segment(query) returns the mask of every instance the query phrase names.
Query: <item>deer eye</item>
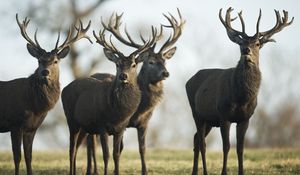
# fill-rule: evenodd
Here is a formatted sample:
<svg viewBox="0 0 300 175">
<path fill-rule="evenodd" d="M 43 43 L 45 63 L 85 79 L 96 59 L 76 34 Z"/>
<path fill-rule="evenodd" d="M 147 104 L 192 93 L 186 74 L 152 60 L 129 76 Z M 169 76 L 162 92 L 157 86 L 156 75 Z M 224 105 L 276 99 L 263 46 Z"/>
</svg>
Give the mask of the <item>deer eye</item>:
<svg viewBox="0 0 300 175">
<path fill-rule="evenodd" d="M 256 43 L 256 46 L 259 47 L 260 45 L 260 43 Z"/>
<path fill-rule="evenodd" d="M 135 68 L 136 66 L 135 62 L 134 64 L 133 62 L 132 67 Z"/>
<path fill-rule="evenodd" d="M 55 59 L 54 64 L 57 64 L 59 62 L 56 60 Z"/>
</svg>

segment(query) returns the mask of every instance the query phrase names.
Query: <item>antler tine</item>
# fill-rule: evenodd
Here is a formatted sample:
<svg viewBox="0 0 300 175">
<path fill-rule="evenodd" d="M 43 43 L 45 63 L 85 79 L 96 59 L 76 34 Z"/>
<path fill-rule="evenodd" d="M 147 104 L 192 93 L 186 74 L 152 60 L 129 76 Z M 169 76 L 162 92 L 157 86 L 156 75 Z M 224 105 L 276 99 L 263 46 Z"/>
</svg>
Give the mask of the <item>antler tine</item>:
<svg viewBox="0 0 300 175">
<path fill-rule="evenodd" d="M 156 41 L 160 40 L 162 38 L 163 34 L 163 25 L 160 25 L 160 30 L 159 34 L 155 37 Z M 141 33 L 140 32 L 140 37 L 143 43 L 145 44 L 147 42 L 144 37 L 143 37 Z M 153 28 L 154 28 L 152 25 L 151 29 L 152 28 L 152 34 L 154 29 Z M 157 30 L 156 27 L 155 30 Z"/>
<path fill-rule="evenodd" d="M 37 41 L 36 37 L 37 33 L 37 30 L 36 30 L 34 38 L 35 38 L 35 42 L 31 40 L 26 31 L 26 29 L 30 21 L 27 17 L 24 19 L 22 23 L 20 22 L 18 18 L 18 14 L 16 14 L 16 20 L 21 32 L 21 34 L 26 41 L 37 48 L 41 49 L 41 48 L 38 42 Z"/>
<path fill-rule="evenodd" d="M 240 21 L 242 25 L 242 32 L 245 33 L 245 24 L 242 16 L 242 12 L 241 10 L 238 14 Z"/>
<path fill-rule="evenodd" d="M 121 19 L 124 13 L 121 13 L 119 16 L 116 12 L 115 26 L 115 28 L 119 28 L 121 25 L 122 24 Z"/>
<path fill-rule="evenodd" d="M 151 25 L 152 35 L 149 39 L 150 40 L 145 41 L 143 46 L 142 44 L 141 47 L 140 47 L 135 51 L 131 54 L 131 56 L 140 54 L 141 53 L 153 46 L 156 43 L 157 39 L 157 29 L 152 26 Z M 144 41 L 144 38 L 143 39 Z"/>
<path fill-rule="evenodd" d="M 222 7 L 219 11 L 219 18 L 225 28 L 227 32 L 227 34 L 231 41 L 232 41 L 238 44 L 240 43 L 243 37 L 247 38 L 248 37 L 246 33 L 245 32 L 245 26 L 244 21 L 242 16 L 242 12 L 238 13 L 238 15 L 240 19 L 242 26 L 242 32 L 236 30 L 232 28 L 231 24 L 232 20 L 233 22 L 237 17 L 231 19 L 231 15 L 230 14 L 233 10 L 233 8 L 231 7 L 229 7 L 226 12 L 225 18 L 225 22 L 222 16 Z"/>
<path fill-rule="evenodd" d="M 144 43 L 145 45 L 146 41 L 142 35 L 141 31 L 140 33 L 140 37 L 143 43 Z"/>
<path fill-rule="evenodd" d="M 125 28 L 124 28 L 127 39 L 128 37 L 129 42 L 126 40 L 122 41 L 121 39 L 120 41 L 129 46 L 136 48 L 142 47 L 142 45 L 140 44 L 138 44 L 133 40 L 128 31 L 126 26 L 125 24 Z"/>
<path fill-rule="evenodd" d="M 60 37 L 60 31 L 58 32 L 58 36 L 55 46 L 55 51 L 57 48 L 59 43 Z"/>
<path fill-rule="evenodd" d="M 124 57 L 124 55 L 113 45 L 111 37 L 113 36 L 111 34 L 110 37 L 110 44 L 106 42 L 105 35 L 105 29 L 106 31 L 105 27 L 104 29 L 99 31 L 99 38 L 96 34 L 94 30 L 93 33 L 93 34 L 97 41 L 97 43 L 98 43 L 104 47 L 104 48 L 109 50 L 113 52 L 119 56 L 120 57 Z"/>
<path fill-rule="evenodd" d="M 288 12 L 284 10 L 283 11 L 283 17 L 281 17 L 280 12 L 278 10 L 274 10 L 276 15 L 276 22 L 275 26 L 271 29 L 267 31 L 263 32 L 259 32 L 259 37 L 263 36 L 262 37 L 261 39 L 263 43 L 268 42 L 275 42 L 275 40 L 270 38 L 273 36 L 272 35 L 279 32 L 284 28 L 292 24 L 294 19 L 294 17 L 292 18 L 290 22 L 288 22 Z"/>
<path fill-rule="evenodd" d="M 122 21 L 121 23 L 121 19 L 123 15 L 123 13 L 119 15 L 118 14 L 112 15 L 109 21 L 109 24 L 107 25 L 105 25 L 103 21 L 101 22 L 104 24 L 104 28 L 113 34 L 118 40 L 124 44 L 132 47 L 137 48 L 141 47 L 143 45 L 138 44 L 134 41 L 133 40 L 127 30 L 126 25 L 125 28 L 125 33 L 128 40 L 127 40 L 121 35 L 120 28 Z M 112 17 L 115 16 L 115 19 Z"/>
<path fill-rule="evenodd" d="M 109 40 L 111 48 L 112 48 L 114 52 L 119 52 L 117 48 L 115 47 L 112 41 L 112 35 L 110 35 L 110 40 Z"/>
<path fill-rule="evenodd" d="M 65 40 L 62 44 L 61 46 L 67 45 L 66 44 L 70 38 L 71 36 L 71 27 L 70 29 L 69 27 L 67 36 Z M 56 50 L 58 50 L 60 49 L 56 47 Z"/>
<path fill-rule="evenodd" d="M 173 34 L 171 34 L 167 41 L 164 43 L 159 52 L 161 52 L 167 49 L 173 45 L 178 39 L 181 35 L 183 27 L 185 23 L 185 20 L 183 20 L 182 16 L 179 9 L 177 8 L 179 19 L 180 17 L 180 21 L 178 22 L 176 18 L 171 14 L 169 12 L 170 17 L 164 14 L 163 14 L 165 18 L 169 21 L 170 25 L 170 26 L 163 25 L 163 26 L 172 28 L 173 30 Z M 159 37 L 161 37 L 160 34 Z M 162 31 L 162 28 L 161 29 Z"/>
<path fill-rule="evenodd" d="M 256 32 L 256 36 L 259 37 L 259 27 L 262 13 L 260 8 L 259 14 L 258 21 L 257 19 Z"/>
<path fill-rule="evenodd" d="M 39 48 L 41 48 L 39 44 L 37 38 L 37 34 L 38 30 L 37 28 L 34 35 L 34 39 L 36 44 Z"/>
<path fill-rule="evenodd" d="M 91 44 L 92 42 L 89 36 L 86 35 L 86 33 L 88 30 L 91 24 L 91 22 L 90 20 L 86 28 L 84 28 L 81 20 L 79 20 L 79 25 L 78 29 L 75 25 L 74 27 L 77 32 L 75 36 L 71 39 L 70 40 L 71 36 L 71 30 L 68 30 L 68 35 L 66 39 L 63 43 L 62 45 L 61 45 L 57 48 L 54 49 L 58 50 L 62 50 L 62 49 L 67 47 L 71 45 L 73 43 L 83 38 L 86 38 Z"/>
</svg>

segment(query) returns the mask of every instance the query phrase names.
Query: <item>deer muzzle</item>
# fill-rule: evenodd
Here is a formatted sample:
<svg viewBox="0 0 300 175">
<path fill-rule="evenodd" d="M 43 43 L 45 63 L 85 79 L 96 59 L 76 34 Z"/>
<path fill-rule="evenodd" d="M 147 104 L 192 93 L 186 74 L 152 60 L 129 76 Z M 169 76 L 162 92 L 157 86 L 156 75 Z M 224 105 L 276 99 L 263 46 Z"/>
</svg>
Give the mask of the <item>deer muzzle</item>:
<svg viewBox="0 0 300 175">
<path fill-rule="evenodd" d="M 124 84 L 128 83 L 128 75 L 125 73 L 121 73 L 119 76 L 119 80 Z"/>
</svg>

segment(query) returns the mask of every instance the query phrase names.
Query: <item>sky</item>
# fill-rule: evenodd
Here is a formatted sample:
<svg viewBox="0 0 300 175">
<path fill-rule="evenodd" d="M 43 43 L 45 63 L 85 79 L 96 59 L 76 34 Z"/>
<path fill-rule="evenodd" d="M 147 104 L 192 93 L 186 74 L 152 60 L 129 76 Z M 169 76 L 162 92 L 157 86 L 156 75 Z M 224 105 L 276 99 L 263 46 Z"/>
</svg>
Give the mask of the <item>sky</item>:
<svg viewBox="0 0 300 175">
<path fill-rule="evenodd" d="M 263 1 L 259 0 L 244 1 L 238 0 L 215 0 L 211 1 L 193 0 L 112 0 L 106 2 L 102 7 L 97 10 L 102 13 L 97 13 L 90 17 L 92 21 L 92 30 L 99 30 L 100 19 L 102 15 L 105 18 L 109 17 L 112 12 L 124 13 L 123 18 L 127 25 L 129 30 L 137 32 L 141 29 L 136 27 L 143 25 L 148 26 L 153 25 L 158 26 L 159 24 L 168 22 L 164 18 L 162 14 L 169 12 L 176 15 L 176 8 L 179 8 L 186 22 L 185 28 L 181 37 L 176 44 L 178 49 L 174 57 L 167 64 L 171 77 L 165 82 L 166 88 L 171 91 L 173 85 L 178 82 L 179 77 L 186 80 L 199 70 L 205 68 L 222 67 L 226 68 L 235 66 L 239 57 L 239 50 L 238 46 L 230 41 L 227 36 L 225 29 L 219 20 L 218 15 L 219 9 L 223 7 L 223 15 L 228 7 L 232 7 L 236 10 L 231 15 L 236 16 L 239 11 L 243 10 L 243 15 L 246 26 L 246 32 L 250 35 L 254 34 L 256 22 L 260 8 L 262 11 L 261 30 L 267 30 L 274 26 L 275 22 L 275 16 L 274 9 L 280 10 L 282 15 L 282 10 L 288 10 L 290 18 L 295 17 L 294 23 L 279 33 L 275 34 L 274 38 L 278 42 L 268 44 L 260 51 L 261 63 L 261 67 L 263 75 L 263 84 L 269 83 L 268 81 L 280 83 L 285 83 L 285 74 L 281 73 L 291 70 L 279 70 L 278 74 L 274 75 L 268 66 L 277 60 L 270 58 L 270 55 L 279 54 L 286 58 L 286 63 L 291 66 L 298 67 L 300 62 L 298 51 L 300 45 L 296 38 L 299 39 L 300 29 L 300 25 L 298 21 L 300 18 L 300 1 L 294 0 L 267 0 Z M 17 13 L 24 18 L 26 9 L 29 0 L 22 1 L 5 1 L 1 2 L 0 11 L 0 21 L 2 25 L 0 29 L 0 38 L 3 40 L 0 43 L 0 50 L 2 54 L 0 65 L 0 80 L 5 81 L 17 78 L 29 76 L 36 68 L 37 64 L 37 60 L 29 55 L 26 48 L 26 42 L 21 36 L 15 20 L 15 13 Z M 66 66 L 68 62 L 67 58 L 61 61 L 61 84 L 62 88 L 73 80 L 70 70 Z M 52 49 L 56 40 L 56 36 L 51 39 L 47 33 L 41 31 L 39 34 L 39 42 L 48 49 Z M 99 67 L 99 71 L 114 73 L 114 65 L 108 62 Z M 185 98 L 178 101 L 174 100 L 176 104 L 170 104 L 176 106 L 180 106 L 180 102 L 184 103 L 183 108 L 183 114 L 191 115 Z M 99 52 L 100 47 L 95 44 L 91 46 L 86 42 L 81 41 L 78 47 L 91 48 L 91 52 Z M 177 119 L 183 124 L 187 119 L 192 124 L 192 116 L 184 116 Z M 188 132 L 182 131 L 182 135 L 196 129 L 192 126 L 183 126 Z M 33 18 L 30 28 L 32 35 L 36 27 Z M 184 91 L 184 83 L 178 85 L 182 88 L 180 97 L 185 96 Z M 153 122 L 154 125 L 162 122 L 158 117 L 154 117 Z M 292 90 L 296 92 L 300 84 L 295 82 Z M 237 29 L 241 28 L 239 21 L 234 23 L 233 27 Z M 94 1 L 88 0 L 81 4 L 83 7 Z M 82 62 L 83 66 L 87 65 L 87 61 L 83 57 Z M 164 99 L 169 99 L 167 91 Z M 171 125 L 166 122 L 166 128 Z M 280 84 L 275 83 L 274 86 L 280 86 Z M 39 3 L 35 0 L 30 3 Z M 10 135 L 5 135 L 7 140 Z M 167 146 L 168 142 L 163 144 Z"/>
</svg>

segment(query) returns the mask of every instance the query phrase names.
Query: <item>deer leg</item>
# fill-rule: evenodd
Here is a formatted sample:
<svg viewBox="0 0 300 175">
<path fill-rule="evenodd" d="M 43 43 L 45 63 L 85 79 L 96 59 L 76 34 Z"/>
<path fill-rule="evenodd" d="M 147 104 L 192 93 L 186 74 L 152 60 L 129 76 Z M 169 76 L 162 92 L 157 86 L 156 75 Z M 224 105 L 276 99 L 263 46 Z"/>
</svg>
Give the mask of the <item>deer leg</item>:
<svg viewBox="0 0 300 175">
<path fill-rule="evenodd" d="M 194 162 L 192 175 L 198 175 L 198 163 L 199 157 L 200 145 L 198 136 L 197 131 L 194 135 Z"/>
<path fill-rule="evenodd" d="M 24 132 L 23 135 L 23 145 L 25 158 L 27 173 L 27 175 L 32 175 L 32 168 L 31 164 L 32 158 L 32 149 L 33 141 L 36 131 L 32 131 L 34 132 Z"/>
<path fill-rule="evenodd" d="M 96 155 L 97 141 L 97 136 L 98 135 L 94 134 L 92 140 L 93 138 L 92 150 L 92 154 L 91 152 L 92 156 L 94 165 L 94 175 L 98 175 L 97 164 Z"/>
<path fill-rule="evenodd" d="M 80 149 L 79 148 L 83 141 L 87 136 L 87 133 L 82 131 L 80 131 L 78 135 L 76 147 L 76 149 Z"/>
<path fill-rule="evenodd" d="M 138 137 L 139 147 L 139 151 L 141 159 L 142 170 L 141 174 L 143 175 L 147 175 L 147 170 L 145 160 L 145 139 L 147 128 L 145 127 L 140 127 L 136 130 L 138 130 Z"/>
<path fill-rule="evenodd" d="M 212 128 L 211 126 L 206 125 L 205 133 L 205 137 L 208 135 Z"/>
<path fill-rule="evenodd" d="M 93 147 L 93 135 L 89 134 L 88 135 L 86 140 L 87 142 L 86 141 L 87 145 L 87 164 L 86 175 L 91 175 L 92 173 L 92 155 L 93 149 L 92 151 Z"/>
<path fill-rule="evenodd" d="M 15 175 L 19 175 L 19 166 L 21 159 L 21 149 L 22 135 L 22 131 L 19 129 L 11 131 L 11 135 L 12 147 L 14 162 L 15 166 Z"/>
<path fill-rule="evenodd" d="M 115 175 L 119 175 L 119 166 L 120 150 L 120 145 L 123 138 L 123 132 L 122 132 L 118 134 L 116 134 L 114 135 L 113 140 L 113 156 L 115 167 L 114 173 Z"/>
<path fill-rule="evenodd" d="M 76 162 L 77 146 L 77 141 L 79 133 L 79 131 L 71 131 L 70 129 L 70 146 L 69 150 L 70 164 L 70 175 L 76 175 Z"/>
<path fill-rule="evenodd" d="M 243 166 L 243 159 L 244 143 L 244 139 L 249 123 L 248 119 L 247 121 L 241 122 L 243 123 L 238 123 L 236 129 L 237 145 L 238 164 L 238 175 L 244 175 Z"/>
<path fill-rule="evenodd" d="M 103 154 L 104 168 L 104 175 L 107 175 L 108 173 L 108 166 L 109 154 L 108 139 L 108 134 L 106 133 L 104 133 L 100 135 L 100 140 Z"/>
<path fill-rule="evenodd" d="M 227 175 L 227 163 L 228 153 L 230 149 L 230 147 L 229 132 L 231 123 L 227 121 L 223 121 L 222 123 L 221 121 L 221 125 L 220 128 L 222 137 L 223 145 L 223 167 L 221 175 Z"/>
<path fill-rule="evenodd" d="M 124 146 L 123 140 L 122 138 L 120 145 L 120 155 L 122 153 Z"/>
<path fill-rule="evenodd" d="M 94 168 L 93 166 L 94 170 L 94 175 L 97 175 L 98 174 L 97 170 L 96 155 L 97 136 L 96 134 L 91 135 L 89 134 L 87 138 L 87 170 L 86 174 L 89 175 L 93 174 L 92 173 L 92 160 L 93 158 Z"/>
<path fill-rule="evenodd" d="M 206 152 L 205 135 L 206 125 L 205 123 L 201 123 L 197 125 L 197 131 L 194 136 L 194 162 L 192 175 L 198 175 L 198 167 L 199 151 L 201 151 L 202 162 L 203 168 L 203 175 L 207 175 L 206 158 Z"/>
</svg>

